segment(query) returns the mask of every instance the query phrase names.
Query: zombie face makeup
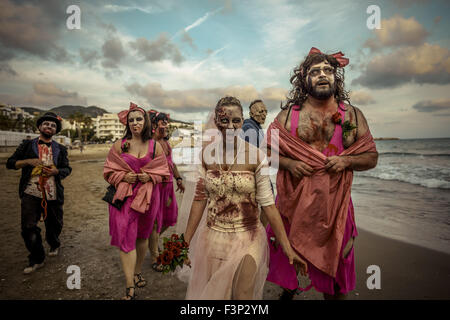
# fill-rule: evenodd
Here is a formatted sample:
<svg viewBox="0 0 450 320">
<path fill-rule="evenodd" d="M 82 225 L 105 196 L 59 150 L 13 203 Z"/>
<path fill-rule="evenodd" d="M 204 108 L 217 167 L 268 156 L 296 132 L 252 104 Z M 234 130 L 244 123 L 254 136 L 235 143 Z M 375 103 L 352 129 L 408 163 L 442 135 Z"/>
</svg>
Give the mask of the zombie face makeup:
<svg viewBox="0 0 450 320">
<path fill-rule="evenodd" d="M 142 112 L 138 111 L 133 111 L 128 114 L 128 124 L 130 129 L 133 134 L 141 134 L 145 124 L 145 120 L 144 115 Z"/>
<path fill-rule="evenodd" d="M 250 117 L 252 118 L 261 125 L 263 125 L 265 121 L 267 114 L 267 109 L 263 102 L 258 102 L 254 104 L 253 104 L 250 109 Z"/>
<path fill-rule="evenodd" d="M 157 130 L 159 135 L 163 137 L 166 137 L 168 133 L 168 122 L 165 118 L 164 120 L 159 120 L 157 124 Z"/>
<path fill-rule="evenodd" d="M 322 62 L 311 66 L 308 71 L 307 80 L 307 84 L 308 94 L 317 99 L 321 100 L 325 100 L 329 98 L 334 95 L 335 91 L 335 79 L 334 74 L 335 70 L 326 60 Z"/>
<path fill-rule="evenodd" d="M 55 135 L 57 129 L 57 125 L 55 122 L 46 120 L 42 122 L 38 129 L 44 138 L 49 139 L 54 135 Z"/>
<path fill-rule="evenodd" d="M 243 124 L 243 117 L 241 108 L 239 106 L 231 105 L 227 105 L 219 108 L 216 112 L 215 123 L 217 127 L 221 132 L 224 137 L 226 137 L 227 129 L 234 131 L 241 128 Z"/>
</svg>

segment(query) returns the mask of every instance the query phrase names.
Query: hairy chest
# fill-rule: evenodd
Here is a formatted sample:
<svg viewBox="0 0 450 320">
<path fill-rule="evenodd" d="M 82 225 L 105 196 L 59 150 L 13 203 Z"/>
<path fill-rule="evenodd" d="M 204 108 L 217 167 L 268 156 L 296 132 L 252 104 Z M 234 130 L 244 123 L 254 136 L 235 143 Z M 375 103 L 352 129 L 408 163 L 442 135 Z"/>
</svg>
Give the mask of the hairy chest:
<svg viewBox="0 0 450 320">
<path fill-rule="evenodd" d="M 308 110 L 301 110 L 299 114 L 299 118 L 296 130 L 296 136 L 316 149 L 320 151 L 324 150 L 330 142 L 334 134 L 336 125 L 332 119 L 332 114 L 325 114 Z M 348 132 L 342 140 L 344 148 L 348 148 L 356 139 L 356 129 Z M 355 124 L 355 118 L 353 113 L 348 109 L 345 113 L 345 121 L 349 120 L 351 124 Z M 291 119 L 292 115 L 290 115 L 286 127 L 287 130 L 291 131 Z"/>
</svg>

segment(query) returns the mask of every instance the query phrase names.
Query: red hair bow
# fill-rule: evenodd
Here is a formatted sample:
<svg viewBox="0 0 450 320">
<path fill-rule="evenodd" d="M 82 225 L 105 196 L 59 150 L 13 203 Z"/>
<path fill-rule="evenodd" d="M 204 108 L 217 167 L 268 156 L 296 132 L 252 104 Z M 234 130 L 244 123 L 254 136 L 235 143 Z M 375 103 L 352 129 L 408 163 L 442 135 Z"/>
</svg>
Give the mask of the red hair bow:
<svg viewBox="0 0 450 320">
<path fill-rule="evenodd" d="M 348 58 L 344 58 L 344 54 L 340 51 L 338 52 L 330 55 L 333 56 L 339 62 L 339 66 L 342 67 L 344 67 L 349 64 L 349 60 Z M 309 52 L 308 56 L 312 54 L 323 54 L 320 50 L 314 47 L 312 47 Z"/>
<path fill-rule="evenodd" d="M 129 112 L 136 111 L 140 111 L 144 113 L 145 115 L 145 110 L 143 109 L 137 105 L 131 102 L 130 101 L 130 106 L 128 110 L 124 110 L 118 113 L 119 120 L 122 124 L 126 126 Z"/>
</svg>

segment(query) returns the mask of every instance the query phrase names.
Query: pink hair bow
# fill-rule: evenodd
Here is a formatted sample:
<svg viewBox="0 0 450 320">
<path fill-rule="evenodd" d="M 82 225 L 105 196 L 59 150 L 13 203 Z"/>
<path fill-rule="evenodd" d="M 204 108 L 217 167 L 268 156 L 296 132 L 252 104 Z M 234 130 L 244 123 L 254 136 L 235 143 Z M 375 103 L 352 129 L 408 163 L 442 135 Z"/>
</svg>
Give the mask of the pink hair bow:
<svg viewBox="0 0 450 320">
<path fill-rule="evenodd" d="M 130 101 L 130 106 L 128 110 L 124 110 L 118 113 L 119 120 L 122 124 L 126 126 L 127 124 L 127 120 L 129 112 L 136 111 L 140 111 L 144 113 L 145 115 L 145 110 L 140 107 L 137 105 L 131 102 Z"/>
<path fill-rule="evenodd" d="M 344 58 L 344 54 L 340 51 L 338 52 L 330 55 L 333 56 L 339 62 L 339 66 L 342 67 L 344 67 L 349 64 L 349 60 L 348 58 Z M 323 54 L 320 50 L 314 47 L 312 47 L 309 52 L 308 56 L 312 54 Z"/>
</svg>

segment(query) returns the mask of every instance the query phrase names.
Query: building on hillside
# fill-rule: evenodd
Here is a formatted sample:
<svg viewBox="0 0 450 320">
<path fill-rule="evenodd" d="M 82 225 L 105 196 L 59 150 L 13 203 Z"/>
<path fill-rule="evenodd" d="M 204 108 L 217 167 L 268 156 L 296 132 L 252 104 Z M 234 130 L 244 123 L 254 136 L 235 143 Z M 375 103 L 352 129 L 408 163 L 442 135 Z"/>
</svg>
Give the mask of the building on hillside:
<svg viewBox="0 0 450 320">
<path fill-rule="evenodd" d="M 92 119 L 94 124 L 95 132 L 96 136 L 101 139 L 105 139 L 112 135 L 112 140 L 114 141 L 123 137 L 124 133 L 125 127 L 124 125 L 120 123 L 119 119 L 117 114 L 106 113 L 101 116 Z"/>
<path fill-rule="evenodd" d="M 10 105 L 0 104 L 0 115 L 6 116 L 11 119 L 16 120 L 20 120 L 29 118 L 33 118 L 33 116 L 19 107 L 15 107 Z"/>
</svg>

